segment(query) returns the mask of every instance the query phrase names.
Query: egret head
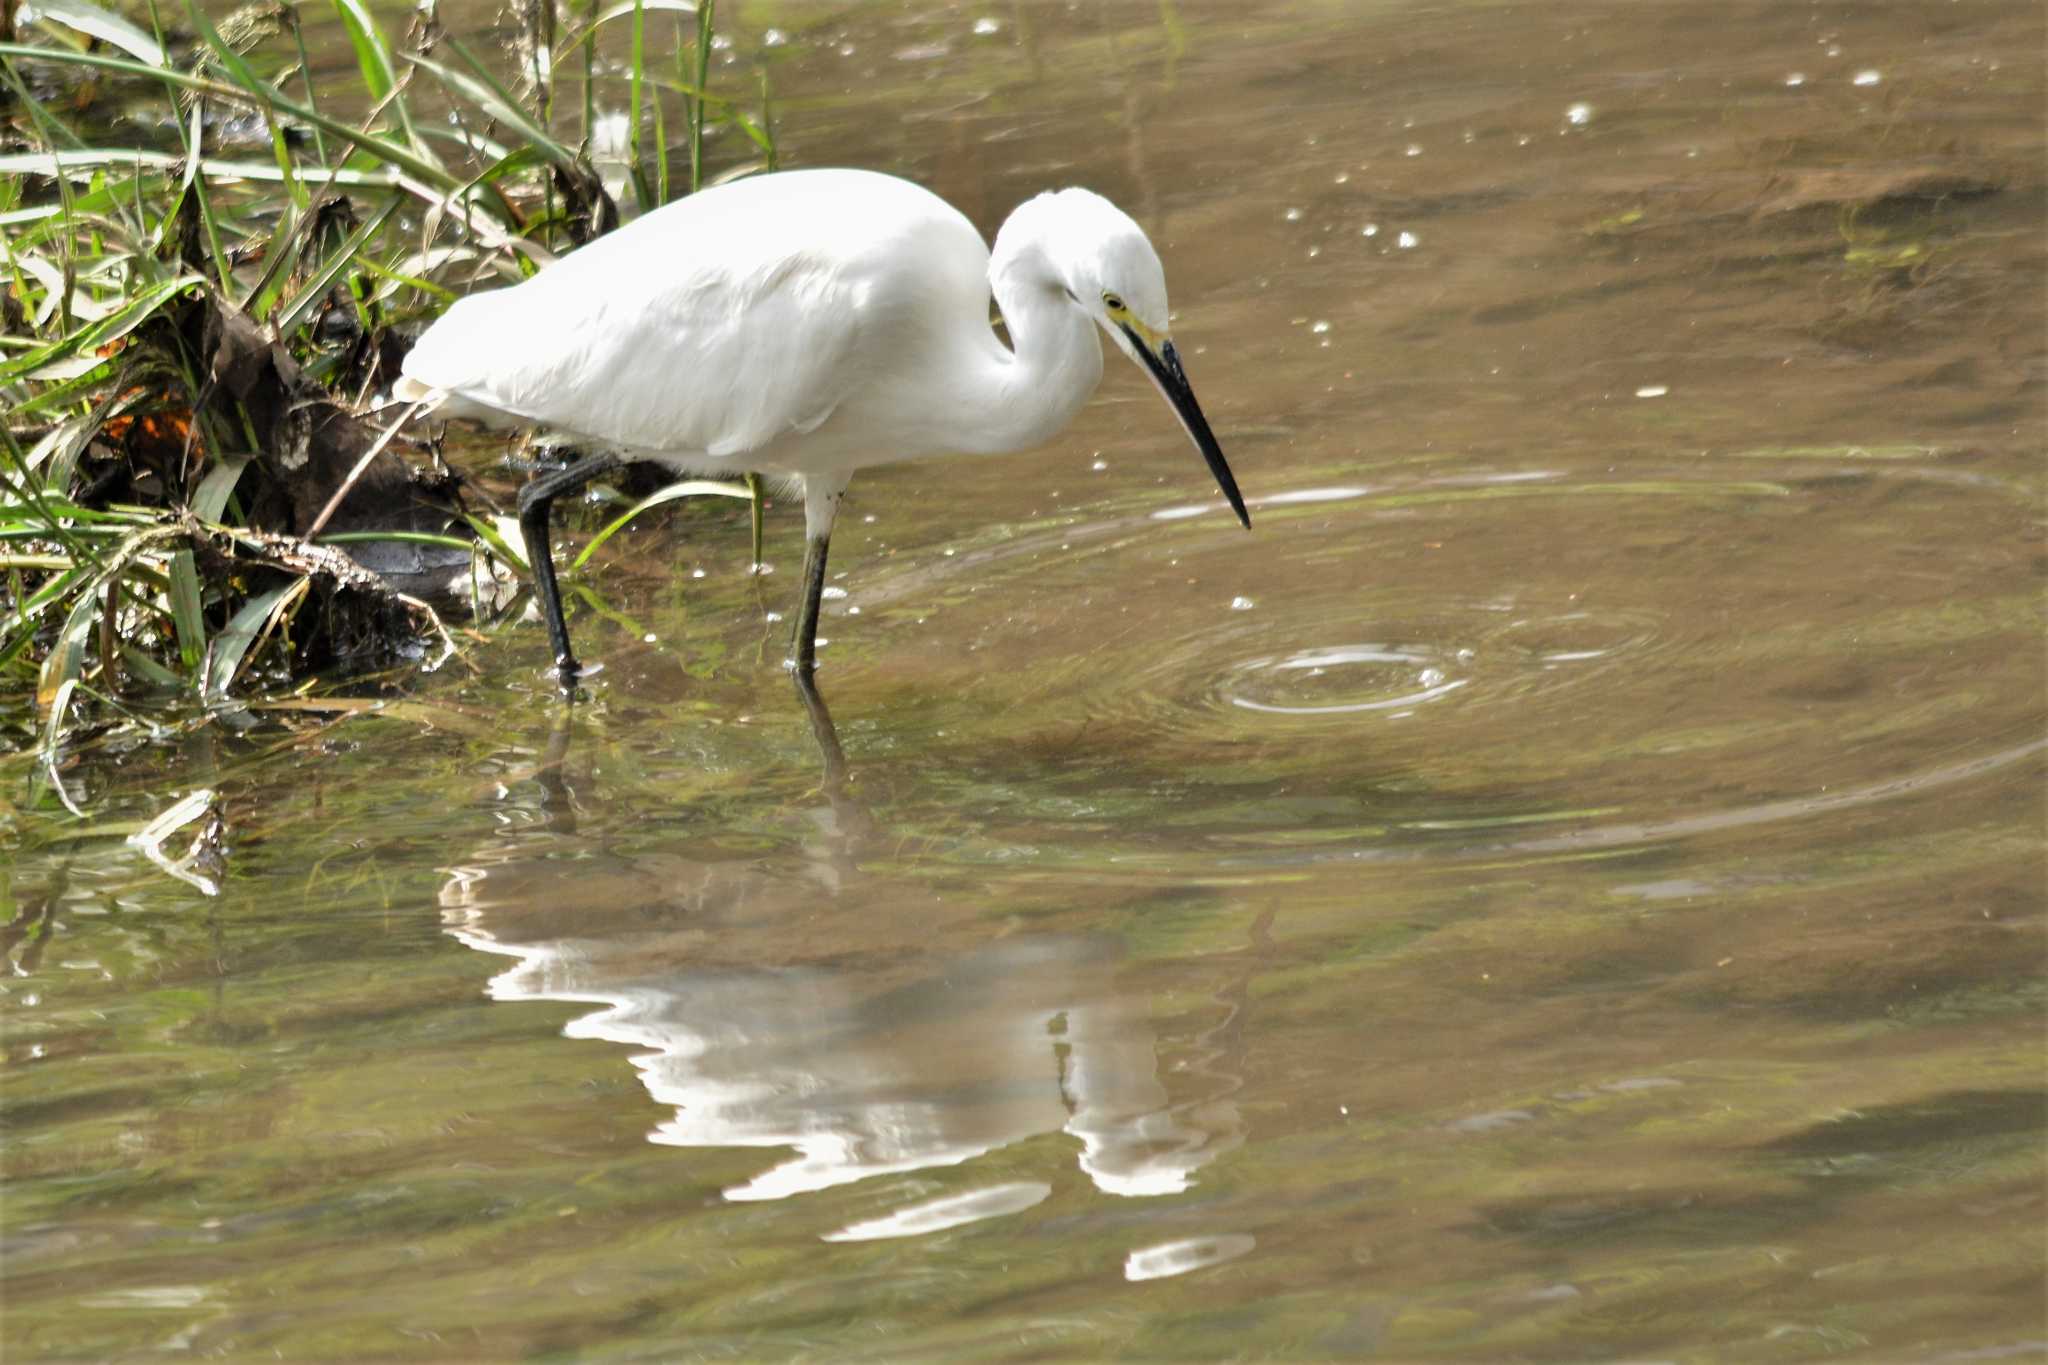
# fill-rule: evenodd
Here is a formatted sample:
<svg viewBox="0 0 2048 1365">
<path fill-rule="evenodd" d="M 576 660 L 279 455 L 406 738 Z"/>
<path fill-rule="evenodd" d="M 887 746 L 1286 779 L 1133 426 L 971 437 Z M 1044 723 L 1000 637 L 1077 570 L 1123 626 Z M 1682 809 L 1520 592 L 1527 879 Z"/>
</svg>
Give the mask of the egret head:
<svg viewBox="0 0 2048 1365">
<path fill-rule="evenodd" d="M 1044 264 L 1068 299 L 1100 326 L 1129 358 L 1138 358 L 1126 330 L 1127 326 L 1156 345 L 1166 337 L 1168 308 L 1163 269 L 1155 250 L 1139 226 L 1110 201 L 1086 189 L 1072 188 L 1040 195 L 1022 206 L 1002 234 L 1009 237 L 1013 226 L 1042 251 Z M 1006 243 L 999 236 L 996 253 L 1000 256 Z"/>
<path fill-rule="evenodd" d="M 1001 258 L 1013 226 L 1039 248 L 1069 299 L 1108 333 L 1115 345 L 1147 373 L 1174 411 L 1242 523 L 1249 528 L 1249 515 L 1221 450 L 1200 409 L 1169 333 L 1169 318 L 1163 268 L 1148 238 L 1133 220 L 1106 199 L 1085 189 L 1073 188 L 1041 195 L 1019 208 L 997 239 L 996 256 Z"/>
</svg>

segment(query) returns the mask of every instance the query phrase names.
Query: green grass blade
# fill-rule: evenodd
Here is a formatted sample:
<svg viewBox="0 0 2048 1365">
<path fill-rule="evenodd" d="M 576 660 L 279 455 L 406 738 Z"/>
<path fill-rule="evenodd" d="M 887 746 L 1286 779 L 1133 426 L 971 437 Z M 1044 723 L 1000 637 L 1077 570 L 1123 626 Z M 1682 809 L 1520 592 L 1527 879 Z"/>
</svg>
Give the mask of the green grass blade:
<svg viewBox="0 0 2048 1365">
<path fill-rule="evenodd" d="M 88 570 L 82 567 L 73 567 L 56 575 L 29 593 L 8 616 L 0 620 L 0 630 L 17 631 L 16 635 L 8 637 L 6 645 L 0 647 L 0 652 L 12 656 L 23 639 L 34 636 L 44 609 L 67 596 L 87 578 Z"/>
<path fill-rule="evenodd" d="M 637 7 L 647 12 L 666 11 L 682 15 L 696 15 L 700 7 L 691 0 L 616 0 L 579 25 L 554 51 L 553 60 L 557 68 L 565 66 L 569 57 L 579 48 L 588 48 L 601 26 L 633 14 Z"/>
<path fill-rule="evenodd" d="M 38 758 L 52 785 L 67 808 L 78 814 L 82 814 L 71 801 L 56 773 L 55 765 L 63 734 L 63 722 L 69 708 L 71 697 L 78 685 L 78 678 L 72 677 L 64 680 L 51 697 L 44 735 L 39 747 Z"/>
<path fill-rule="evenodd" d="M 392 198 L 362 222 L 292 298 L 279 305 L 270 318 L 271 327 L 279 335 L 291 335 L 309 311 L 323 299 L 338 278 L 353 265 L 358 264 L 361 250 L 383 227 L 397 209 L 398 201 Z"/>
<path fill-rule="evenodd" d="M 124 642 L 116 647 L 124 666 L 156 687 L 178 691 L 182 685 L 179 676 L 165 668 L 141 649 Z"/>
<path fill-rule="evenodd" d="M 126 335 L 145 322 L 166 302 L 182 289 L 199 282 L 197 276 L 181 275 L 145 288 L 119 309 L 96 322 L 75 330 L 57 341 L 0 365 L 0 384 L 7 383 L 84 351 L 93 352 Z"/>
<path fill-rule="evenodd" d="M 102 171 L 111 169 L 166 172 L 195 165 L 215 178 L 282 182 L 288 175 L 274 163 L 203 157 L 196 161 L 184 154 L 125 148 L 82 148 L 53 152 L 0 154 L 0 175 L 66 176 L 70 180 L 89 181 Z M 336 184 L 394 189 L 399 182 L 390 171 L 335 169 L 323 172 Z M 0 226 L 49 221 L 62 215 L 57 206 L 38 206 L 0 216 Z M 74 204 L 74 215 L 82 216 L 126 203 L 104 189 L 96 194 L 80 195 Z M 30 245 L 35 240 L 25 234 L 21 242 Z"/>
<path fill-rule="evenodd" d="M 428 532 L 394 531 L 360 531 L 321 535 L 313 544 L 336 545 L 359 543 L 399 542 L 466 551 L 475 550 L 476 541 L 450 535 Z"/>
<path fill-rule="evenodd" d="M 650 190 L 642 168 L 641 147 L 643 80 L 645 61 L 645 15 L 644 0 L 632 0 L 632 17 L 628 89 L 626 150 L 629 176 L 634 186 L 636 198 L 642 212 L 659 206 L 659 199 L 650 200 Z"/>
<path fill-rule="evenodd" d="M 198 518 L 207 522 L 218 522 L 242 473 L 250 462 L 248 457 L 224 457 L 216 461 L 203 479 L 191 499 L 191 509 Z"/>
<path fill-rule="evenodd" d="M 495 556 L 512 567 L 522 576 L 530 576 L 531 572 L 528 562 L 524 555 L 512 547 L 507 537 L 488 520 L 473 514 L 466 514 L 464 520 Z"/>
<path fill-rule="evenodd" d="M 715 10 L 714 0 L 701 0 L 697 15 L 695 51 L 694 91 L 689 94 L 687 109 L 690 176 L 690 192 L 695 193 L 703 188 L 702 161 L 702 145 L 706 112 L 705 87 L 708 81 L 709 62 Z M 678 60 L 680 69 L 681 56 L 679 51 Z"/>
<path fill-rule="evenodd" d="M 19 504 L 30 516 L 26 527 L 33 536 L 58 540 L 75 560 L 98 561 L 95 551 L 66 525 L 67 510 L 74 506 L 61 492 L 53 494 L 44 487 L 27 467 L 11 431 L 0 428 L 0 449 L 4 449 L 9 464 L 20 482 L 7 481 L 5 487 L 9 495 L 20 500 Z"/>
<path fill-rule="evenodd" d="M 399 82 L 394 58 L 395 50 L 380 26 L 361 0 L 334 0 L 335 7 L 342 19 L 373 97 L 373 104 L 383 104 L 395 118 L 406 141 L 414 150 L 429 155 L 413 122 Z"/>
<path fill-rule="evenodd" d="M 602 529 L 582 550 L 572 562 L 571 569 L 580 569 L 605 542 L 634 518 L 649 508 L 686 497 L 711 495 L 746 499 L 751 496 L 743 486 L 708 480 L 691 480 L 672 484 L 638 501 Z"/>
<path fill-rule="evenodd" d="M 287 8 L 287 14 L 299 59 L 299 72 L 308 107 L 317 111 L 319 106 L 318 97 L 314 87 L 312 62 L 305 42 L 304 27 L 296 8 Z M 330 159 L 320 130 L 316 126 L 312 133 L 315 163 L 329 165 Z"/>
<path fill-rule="evenodd" d="M 175 552 L 169 562 L 170 604 L 181 662 L 188 676 L 195 675 L 206 652 L 207 643 L 202 597 L 193 552 L 188 549 Z"/>
<path fill-rule="evenodd" d="M 481 64 L 458 43 L 450 40 L 448 45 L 472 70 L 466 73 L 417 53 L 404 53 L 405 60 L 430 72 L 453 94 L 474 105 L 489 117 L 515 132 L 518 138 L 544 152 L 550 160 L 571 169 L 578 165 L 577 154 L 554 137 L 537 123 L 487 75 Z"/>
<path fill-rule="evenodd" d="M 373 103 L 388 98 L 396 89 L 396 71 L 389 44 L 374 18 L 359 0 L 333 0 L 333 4 L 356 56 L 367 89 Z"/>
<path fill-rule="evenodd" d="M 254 643 L 269 630 L 297 596 L 303 596 L 310 588 L 310 579 L 296 578 L 276 588 L 248 599 L 210 643 L 206 692 L 208 699 L 217 701 L 225 695 Z"/>
<path fill-rule="evenodd" d="M 262 92 L 259 98 L 275 93 L 273 88 L 261 79 L 238 52 L 224 40 L 194 0 L 186 0 L 186 11 L 194 29 L 236 84 L 252 95 Z"/>
<path fill-rule="evenodd" d="M 166 57 L 160 44 L 126 19 L 86 0 L 35 0 L 34 11 L 36 21 L 59 24 L 123 50 L 140 60 L 159 67 L 166 65 Z"/>
<path fill-rule="evenodd" d="M 38 705 L 62 708 L 58 701 L 60 692 L 66 694 L 82 677 L 86 641 L 97 621 L 100 598 L 95 591 L 79 593 L 40 671 L 36 693 Z"/>
<path fill-rule="evenodd" d="M 190 184 L 190 190 L 199 209 L 202 226 L 215 271 L 214 280 L 223 293 L 233 284 L 232 266 L 220 237 L 218 218 L 214 210 L 207 177 L 202 173 L 195 173 Z M 198 112 L 195 106 L 194 117 L 196 124 Z"/>
</svg>

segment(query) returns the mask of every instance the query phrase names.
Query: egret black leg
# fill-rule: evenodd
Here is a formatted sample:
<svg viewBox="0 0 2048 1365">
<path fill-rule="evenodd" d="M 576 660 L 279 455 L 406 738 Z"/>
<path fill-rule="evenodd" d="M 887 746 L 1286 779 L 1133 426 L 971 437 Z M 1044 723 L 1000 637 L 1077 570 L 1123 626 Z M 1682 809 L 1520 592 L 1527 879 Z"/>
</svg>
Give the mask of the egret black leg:
<svg viewBox="0 0 2048 1365">
<path fill-rule="evenodd" d="M 808 537 L 804 576 L 803 599 L 796 626 L 794 640 L 795 671 L 798 677 L 806 682 L 815 674 L 816 639 L 829 545 L 829 535 Z"/>
<path fill-rule="evenodd" d="M 549 534 L 549 512 L 555 497 L 572 491 L 620 465 L 616 456 L 593 453 L 534 479 L 521 488 L 516 507 L 527 557 L 535 578 L 535 587 L 549 631 L 560 687 L 565 694 L 573 692 L 578 670 L 571 648 L 551 553 Z"/>
<path fill-rule="evenodd" d="M 794 664 L 797 677 L 808 680 L 815 672 L 816 640 L 831 533 L 848 480 L 847 474 L 805 474 L 802 483 L 805 503 L 807 547 L 804 574 L 804 594 L 794 635 Z"/>
</svg>

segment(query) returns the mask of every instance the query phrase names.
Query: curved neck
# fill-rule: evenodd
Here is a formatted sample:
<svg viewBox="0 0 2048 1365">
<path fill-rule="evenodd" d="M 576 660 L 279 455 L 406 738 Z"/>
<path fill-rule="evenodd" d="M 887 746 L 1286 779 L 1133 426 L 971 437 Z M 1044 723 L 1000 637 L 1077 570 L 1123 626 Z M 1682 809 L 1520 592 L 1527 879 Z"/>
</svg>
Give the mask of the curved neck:
<svg viewBox="0 0 2048 1365">
<path fill-rule="evenodd" d="M 982 405 L 966 453 L 1007 453 L 1044 443 L 1064 427 L 1091 395 L 1102 374 L 1103 354 L 1094 324 L 1072 301 L 1035 252 L 1023 258 L 999 252 L 990 269 L 990 285 L 1013 345 L 1007 350 L 989 332 L 987 363 L 973 399 Z"/>
</svg>

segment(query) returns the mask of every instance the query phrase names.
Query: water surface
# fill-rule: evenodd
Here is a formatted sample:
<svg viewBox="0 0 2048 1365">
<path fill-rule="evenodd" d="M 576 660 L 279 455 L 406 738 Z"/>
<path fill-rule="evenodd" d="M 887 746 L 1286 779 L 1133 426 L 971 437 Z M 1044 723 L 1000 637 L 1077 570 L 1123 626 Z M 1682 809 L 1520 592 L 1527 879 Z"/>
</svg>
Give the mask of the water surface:
<svg viewBox="0 0 2048 1365">
<path fill-rule="evenodd" d="M 374 706 L 250 709 L 164 745 L 82 752 L 64 775 L 84 821 L 25 786 L 9 794 L 5 1331 L 10 1355 L 500 1359 L 511 1357 L 1993 1359 L 2044 1353 L 2043 821 L 2043 14 L 2033 4 L 1669 4 L 1422 3 L 878 9 L 725 5 L 736 75 L 767 62 L 790 162 L 881 166 L 932 184 L 987 229 L 1038 188 L 1086 182 L 1127 206 L 1162 246 L 1188 365 L 1254 512 L 1241 533 L 1148 384 L 1118 365 L 1070 433 L 1032 455 L 882 469 L 854 484 L 836 539 L 820 677 L 846 758 L 840 773 L 780 668 L 800 544 L 793 507 L 771 514 L 768 577 L 749 577 L 743 507 L 712 499 L 618 537 L 586 578 L 577 642 L 606 667 L 573 713 L 550 701 L 539 625 L 516 622 Z M 125 838 L 193 788 L 218 792 L 222 851 L 167 876 Z M 466 456 L 503 496 L 496 446 Z"/>
</svg>

